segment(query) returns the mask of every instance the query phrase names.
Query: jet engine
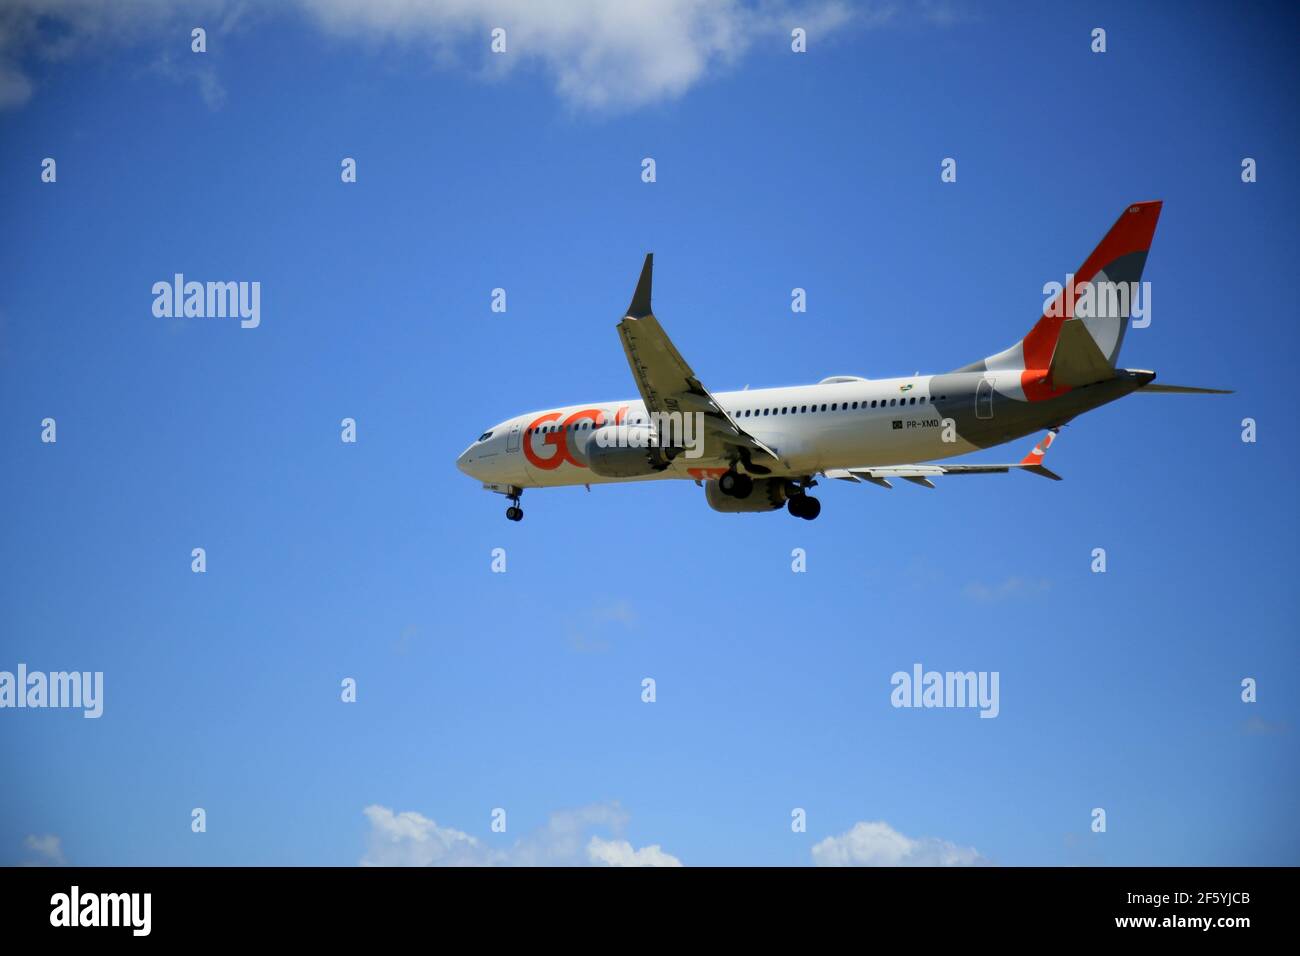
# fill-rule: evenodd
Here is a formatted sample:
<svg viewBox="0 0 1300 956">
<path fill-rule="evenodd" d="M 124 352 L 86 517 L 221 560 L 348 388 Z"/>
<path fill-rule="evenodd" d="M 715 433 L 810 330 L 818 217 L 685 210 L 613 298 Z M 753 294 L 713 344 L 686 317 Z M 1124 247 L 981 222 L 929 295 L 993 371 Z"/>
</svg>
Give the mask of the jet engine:
<svg viewBox="0 0 1300 956">
<path fill-rule="evenodd" d="M 652 475 L 665 470 L 670 465 L 675 449 L 664 449 L 657 446 L 654 429 L 644 425 L 610 425 L 592 431 L 585 445 L 585 453 L 590 470 L 596 475 L 607 478 L 634 478 Z"/>
<path fill-rule="evenodd" d="M 710 480 L 705 483 L 706 499 L 710 507 L 716 511 L 729 513 L 770 511 L 782 508 L 790 495 L 788 494 L 790 483 L 787 479 L 759 478 L 752 481 L 752 489 L 747 496 L 740 498 L 722 493 L 717 480 Z"/>
</svg>

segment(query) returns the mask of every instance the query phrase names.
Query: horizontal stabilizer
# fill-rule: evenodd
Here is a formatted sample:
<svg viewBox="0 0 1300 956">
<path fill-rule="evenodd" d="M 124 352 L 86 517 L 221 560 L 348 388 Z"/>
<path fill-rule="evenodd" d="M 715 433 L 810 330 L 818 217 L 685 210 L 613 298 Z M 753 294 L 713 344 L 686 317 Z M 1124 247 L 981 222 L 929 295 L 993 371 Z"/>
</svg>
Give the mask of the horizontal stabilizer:
<svg viewBox="0 0 1300 956">
<path fill-rule="evenodd" d="M 1140 388 L 1138 392 L 1145 392 L 1175 394 L 1232 394 L 1233 390 L 1151 383 Z"/>
<path fill-rule="evenodd" d="M 1027 465 L 1022 467 L 1028 472 L 1039 475 L 1048 479 L 1058 481 L 1062 480 L 1061 476 L 1054 472 L 1044 466 L 1038 465 Z"/>
</svg>

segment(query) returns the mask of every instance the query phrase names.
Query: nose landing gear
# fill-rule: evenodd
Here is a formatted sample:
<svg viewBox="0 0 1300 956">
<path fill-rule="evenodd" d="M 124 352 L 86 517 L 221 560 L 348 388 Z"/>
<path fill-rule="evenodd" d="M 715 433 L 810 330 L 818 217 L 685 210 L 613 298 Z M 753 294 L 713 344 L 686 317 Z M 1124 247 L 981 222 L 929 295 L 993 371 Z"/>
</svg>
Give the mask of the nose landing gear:
<svg viewBox="0 0 1300 956">
<path fill-rule="evenodd" d="M 506 516 L 508 520 L 515 522 L 521 521 L 523 517 L 523 512 L 519 505 L 522 491 L 518 491 L 517 493 L 507 496 L 512 503 L 512 505 L 506 509 Z"/>
</svg>

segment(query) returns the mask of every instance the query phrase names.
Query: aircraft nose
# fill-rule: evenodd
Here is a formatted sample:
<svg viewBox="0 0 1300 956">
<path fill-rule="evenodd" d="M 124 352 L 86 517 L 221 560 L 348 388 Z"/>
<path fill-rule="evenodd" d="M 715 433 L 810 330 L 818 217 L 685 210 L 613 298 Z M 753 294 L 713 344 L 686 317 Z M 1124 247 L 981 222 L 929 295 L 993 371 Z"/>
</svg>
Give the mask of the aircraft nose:
<svg viewBox="0 0 1300 956">
<path fill-rule="evenodd" d="M 457 468 L 467 475 L 473 477 L 471 466 L 472 459 L 471 454 L 472 446 L 461 453 L 456 462 Z"/>
</svg>

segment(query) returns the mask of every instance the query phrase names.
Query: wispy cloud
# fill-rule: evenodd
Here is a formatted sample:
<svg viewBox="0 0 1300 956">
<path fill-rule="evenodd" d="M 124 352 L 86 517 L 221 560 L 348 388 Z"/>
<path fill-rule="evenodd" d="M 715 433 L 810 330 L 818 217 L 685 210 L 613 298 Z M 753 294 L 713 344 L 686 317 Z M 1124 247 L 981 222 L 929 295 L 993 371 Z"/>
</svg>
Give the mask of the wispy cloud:
<svg viewBox="0 0 1300 956">
<path fill-rule="evenodd" d="M 226 103 L 227 93 L 214 67 L 196 57 L 193 61 L 183 60 L 168 52 L 156 59 L 152 65 L 152 69 L 161 76 L 178 83 L 194 83 L 205 106 L 212 111 L 219 110 Z"/>
<path fill-rule="evenodd" d="M 24 858 L 19 865 L 33 867 L 58 866 L 68 865 L 63 850 L 60 837 L 52 834 L 44 835 L 28 835 L 23 840 Z"/>
<path fill-rule="evenodd" d="M 414 810 L 399 813 L 377 804 L 363 810 L 371 825 L 362 866 L 682 866 L 681 862 L 656 844 L 640 848 L 619 837 L 627 821 L 627 814 L 614 802 L 552 813 L 545 825 L 519 839 L 509 848 L 496 848 L 464 832 L 438 824 Z M 613 839 L 608 839 L 591 832 L 598 829 L 611 832 Z"/>
<path fill-rule="evenodd" d="M 1271 722 L 1257 715 L 1253 715 L 1241 724 L 1244 733 L 1251 736 L 1278 735 L 1289 733 L 1291 728 L 1289 723 L 1285 721 Z"/>
<path fill-rule="evenodd" d="M 626 630 L 634 626 L 637 619 L 635 610 L 625 601 L 620 601 L 610 604 L 589 607 L 581 616 L 569 621 L 566 626 L 569 645 L 575 651 L 582 653 L 600 653 L 610 650 L 611 643 L 608 637 L 615 628 Z"/>
<path fill-rule="evenodd" d="M 963 593 L 967 598 L 982 603 L 993 603 L 1013 598 L 1040 594 L 1050 589 L 1051 585 L 1049 581 L 1040 579 L 1036 580 L 1013 575 L 999 583 L 990 585 L 980 582 L 973 582 L 963 587 Z"/>
<path fill-rule="evenodd" d="M 896 8 L 890 3 L 850 3 L 845 0 L 637 0 L 427 0 L 293 0 L 296 7 L 322 31 L 347 41 L 388 45 L 424 54 L 434 65 L 499 78 L 521 69 L 539 71 L 568 106 L 585 111 L 616 112 L 677 98 L 707 78 L 725 71 L 757 47 L 787 51 L 793 27 L 806 29 L 810 51 L 850 25 L 869 30 L 892 19 Z M 187 62 L 190 29 L 203 25 L 212 39 L 251 19 L 265 24 L 273 14 L 244 0 L 9 0 L 0 7 L 0 109 L 20 107 L 35 95 L 31 66 L 148 42 L 172 53 L 144 57 L 166 75 L 194 81 L 208 108 L 220 108 L 226 93 L 207 53 Z M 506 52 L 495 55 L 490 48 L 492 30 L 505 29 Z M 300 24 L 280 23 L 277 30 L 302 29 Z"/>
<path fill-rule="evenodd" d="M 936 26 L 946 28 L 977 19 L 975 12 L 970 7 L 946 0 L 921 0 L 918 10 L 924 20 Z"/>
<path fill-rule="evenodd" d="M 990 863 L 972 847 L 963 847 L 942 839 L 931 837 L 916 839 L 905 836 L 883 821 L 856 823 L 850 830 L 838 836 L 828 837 L 815 845 L 811 851 L 814 864 L 818 866 L 851 866 L 874 867 L 905 866 L 982 866 Z"/>
<path fill-rule="evenodd" d="M 159 54 L 141 59 L 176 79 L 193 79 L 206 105 L 215 109 L 224 98 L 224 91 L 209 61 L 197 62 L 183 66 L 168 51 L 190 50 L 190 30 L 201 25 L 213 36 L 231 30 L 251 10 L 247 0 L 122 0 L 105 4 L 102 0 L 6 0 L 0 7 L 0 110 L 24 106 L 37 91 L 30 72 L 38 64 L 47 65 L 133 47 L 143 43 L 162 44 Z"/>
</svg>

